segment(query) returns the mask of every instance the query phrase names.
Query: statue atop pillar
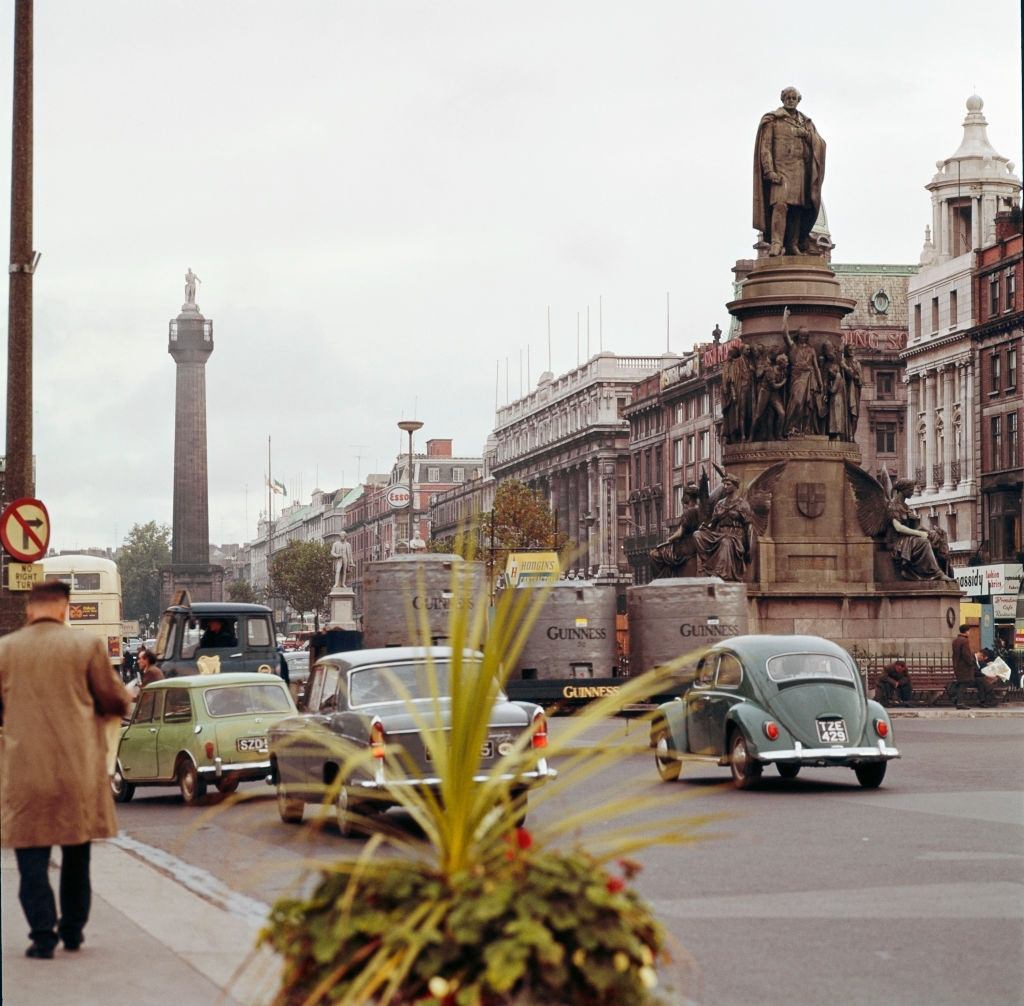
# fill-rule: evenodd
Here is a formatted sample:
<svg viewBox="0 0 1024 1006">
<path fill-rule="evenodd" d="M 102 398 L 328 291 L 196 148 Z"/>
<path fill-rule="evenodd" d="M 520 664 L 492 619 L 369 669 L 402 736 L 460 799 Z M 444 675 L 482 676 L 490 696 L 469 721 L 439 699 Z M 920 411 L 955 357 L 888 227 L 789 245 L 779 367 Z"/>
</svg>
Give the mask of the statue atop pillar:
<svg viewBox="0 0 1024 1006">
<path fill-rule="evenodd" d="M 755 142 L 753 180 L 753 225 L 769 244 L 769 256 L 818 254 L 809 239 L 821 207 L 821 192 L 825 162 L 825 144 L 811 120 L 796 109 L 802 97 L 796 88 L 788 87 L 781 92 L 782 107 L 765 114 L 760 121 Z"/>
</svg>

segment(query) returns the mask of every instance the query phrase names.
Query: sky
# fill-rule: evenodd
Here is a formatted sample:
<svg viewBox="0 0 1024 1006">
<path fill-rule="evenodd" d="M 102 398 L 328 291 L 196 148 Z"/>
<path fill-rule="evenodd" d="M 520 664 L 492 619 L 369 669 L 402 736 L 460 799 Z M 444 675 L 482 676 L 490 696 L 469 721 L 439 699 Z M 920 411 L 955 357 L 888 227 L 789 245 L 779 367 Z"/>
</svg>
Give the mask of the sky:
<svg viewBox="0 0 1024 1006">
<path fill-rule="evenodd" d="M 266 497 L 268 437 L 272 438 L 272 474 L 302 499 L 388 469 L 407 442 L 395 424 L 410 415 L 425 423 L 414 444 L 451 437 L 456 455 L 479 456 L 499 405 L 526 392 L 548 366 L 560 375 L 587 357 L 600 349 L 631 356 L 684 353 L 727 322 L 734 261 L 752 256 L 751 175 L 755 127 L 791 83 L 828 146 L 823 194 L 838 263 L 917 263 L 931 210 L 925 183 L 960 143 L 967 96 L 982 95 L 991 143 L 1021 169 L 1020 6 L 1012 0 L 989 0 L 983 30 L 965 30 L 962 2 L 821 4 L 793 0 L 781 8 L 761 2 L 553 0 L 293 0 L 44 0 L 35 10 L 35 247 L 43 254 L 34 282 L 34 439 L 38 495 L 50 508 L 53 548 L 116 547 L 136 523 L 171 521 L 175 373 L 167 348 L 167 324 L 181 309 L 188 266 L 201 278 L 197 302 L 213 326 L 215 348 L 206 369 L 211 542 L 251 541 Z M 0 122 L 9 123 L 14 2 L 6 0 L 0 14 Z M 3 127 L 0 191 L 9 192 L 9 129 Z"/>
</svg>

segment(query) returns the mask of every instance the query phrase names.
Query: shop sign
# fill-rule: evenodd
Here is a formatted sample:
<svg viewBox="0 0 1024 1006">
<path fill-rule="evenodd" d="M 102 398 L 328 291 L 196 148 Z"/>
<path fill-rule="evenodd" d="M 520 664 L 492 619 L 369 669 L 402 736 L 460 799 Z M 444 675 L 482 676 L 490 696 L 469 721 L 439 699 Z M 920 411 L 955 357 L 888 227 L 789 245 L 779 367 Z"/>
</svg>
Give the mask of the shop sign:
<svg viewBox="0 0 1024 1006">
<path fill-rule="evenodd" d="M 992 599 L 993 615 L 996 620 L 1014 620 L 1016 613 L 1017 595 L 1008 595 L 994 595 Z"/>
<path fill-rule="evenodd" d="M 955 568 L 953 572 L 957 582 L 963 592 L 972 597 L 1006 594 L 1015 594 L 1019 592 L 1022 576 L 1022 564 L 1004 563 Z"/>
</svg>

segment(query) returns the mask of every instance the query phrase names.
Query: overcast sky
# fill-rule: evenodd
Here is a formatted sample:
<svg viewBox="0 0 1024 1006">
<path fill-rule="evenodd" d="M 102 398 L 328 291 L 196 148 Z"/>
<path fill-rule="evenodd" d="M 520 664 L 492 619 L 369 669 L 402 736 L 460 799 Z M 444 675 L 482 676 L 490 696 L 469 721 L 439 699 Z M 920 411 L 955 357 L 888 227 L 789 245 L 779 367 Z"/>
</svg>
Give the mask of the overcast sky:
<svg viewBox="0 0 1024 1006">
<path fill-rule="evenodd" d="M 760 115 L 778 106 L 781 87 L 795 83 L 828 148 L 824 195 L 838 262 L 916 263 L 931 207 L 924 185 L 960 142 L 966 97 L 981 94 L 993 146 L 1021 167 L 1020 6 L 1012 0 L 984 3 L 984 23 L 967 27 L 962 2 L 822 4 L 472 0 L 342 2 L 338 0 L 47 0 L 36 3 L 35 247 L 44 254 L 35 281 L 35 441 L 39 496 L 49 505 L 56 548 L 117 545 L 135 522 L 171 520 L 174 364 L 167 352 L 167 322 L 180 311 L 186 266 L 202 279 L 197 303 L 214 324 L 215 349 L 207 367 L 211 541 L 249 541 L 266 498 L 267 436 L 273 436 L 273 474 L 306 500 L 314 486 L 332 490 L 389 467 L 404 442 L 395 422 L 414 413 L 425 424 L 416 442 L 451 437 L 457 454 L 478 455 L 493 424 L 495 400 L 519 395 L 547 364 L 546 310 L 551 307 L 551 368 L 561 374 L 577 363 L 577 318 L 590 310 L 590 351 L 658 355 L 666 346 L 666 293 L 671 295 L 669 346 L 681 353 L 727 325 L 733 262 L 752 255 L 751 180 L 753 138 Z M 9 124 L 13 2 L 7 0 L 0 26 L 0 122 Z M 0 162 L 0 205 L 8 206 L 9 139 Z"/>
</svg>

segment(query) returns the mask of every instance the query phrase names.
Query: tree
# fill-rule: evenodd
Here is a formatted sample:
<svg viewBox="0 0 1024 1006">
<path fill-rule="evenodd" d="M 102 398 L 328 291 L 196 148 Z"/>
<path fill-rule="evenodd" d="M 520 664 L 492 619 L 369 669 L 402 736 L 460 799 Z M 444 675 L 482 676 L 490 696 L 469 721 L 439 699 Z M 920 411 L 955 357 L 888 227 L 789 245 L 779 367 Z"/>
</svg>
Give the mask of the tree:
<svg viewBox="0 0 1024 1006">
<path fill-rule="evenodd" d="M 151 521 L 144 524 L 133 525 L 117 558 L 117 563 L 122 583 L 123 611 L 125 618 L 140 619 L 147 615 L 154 620 L 160 616 L 160 569 L 170 563 L 171 557 L 170 539 L 171 531 L 169 526 Z"/>
<path fill-rule="evenodd" d="M 243 603 L 266 604 L 265 592 L 245 580 L 238 579 L 228 582 L 227 587 L 227 592 L 230 600 L 234 602 Z"/>
<path fill-rule="evenodd" d="M 323 543 L 291 540 L 286 547 L 273 554 L 270 565 L 270 576 L 273 592 L 284 598 L 289 605 L 301 615 L 311 611 L 314 615 L 314 627 L 319 632 L 319 614 L 334 582 L 333 563 L 329 546 Z"/>
<path fill-rule="evenodd" d="M 569 543 L 567 535 L 556 531 L 554 516 L 543 495 L 516 480 L 508 480 L 499 484 L 496 490 L 493 510 L 481 521 L 481 533 L 485 552 L 490 552 L 492 568 L 497 572 L 504 571 L 509 552 L 539 549 L 548 549 L 562 553 Z"/>
</svg>

